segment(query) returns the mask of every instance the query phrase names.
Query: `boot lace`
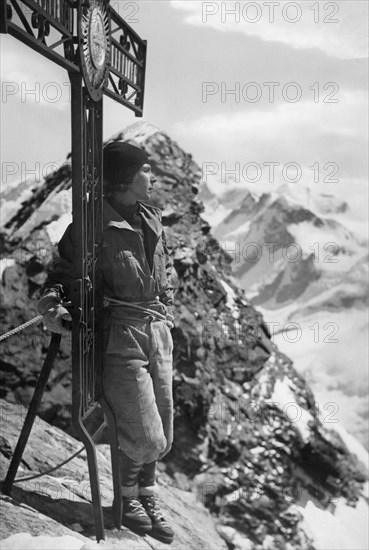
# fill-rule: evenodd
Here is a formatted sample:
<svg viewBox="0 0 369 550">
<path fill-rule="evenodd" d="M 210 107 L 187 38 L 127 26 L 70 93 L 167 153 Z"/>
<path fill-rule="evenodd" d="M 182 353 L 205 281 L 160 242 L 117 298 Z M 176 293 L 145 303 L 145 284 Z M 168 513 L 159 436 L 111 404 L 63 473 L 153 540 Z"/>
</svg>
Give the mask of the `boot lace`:
<svg viewBox="0 0 369 550">
<path fill-rule="evenodd" d="M 128 498 L 124 498 L 124 502 L 128 504 L 129 513 L 130 512 L 131 512 L 138 515 L 139 516 L 144 517 L 148 516 L 142 504 L 138 498 L 136 497 L 130 497 Z"/>
<path fill-rule="evenodd" d="M 148 497 L 144 497 L 145 507 L 145 508 L 147 512 L 154 520 L 158 521 L 165 522 L 165 517 L 164 519 L 163 513 L 158 503 L 158 498 L 155 496 L 146 496 Z"/>
</svg>

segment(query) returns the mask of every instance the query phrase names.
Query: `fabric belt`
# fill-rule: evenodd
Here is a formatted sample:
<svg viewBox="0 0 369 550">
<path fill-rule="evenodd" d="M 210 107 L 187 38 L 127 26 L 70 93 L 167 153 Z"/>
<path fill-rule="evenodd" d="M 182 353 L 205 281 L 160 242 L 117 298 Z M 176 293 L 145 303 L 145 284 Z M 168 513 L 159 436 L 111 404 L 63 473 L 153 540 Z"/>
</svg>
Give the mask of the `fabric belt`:
<svg viewBox="0 0 369 550">
<path fill-rule="evenodd" d="M 159 306 L 161 309 L 165 306 L 160 302 L 158 297 L 154 300 L 148 301 L 132 302 L 128 302 L 108 297 L 104 297 L 104 307 L 114 306 L 114 308 L 122 307 L 122 313 L 129 313 L 125 310 L 132 308 L 138 312 L 148 315 L 155 318 L 155 319 L 165 321 L 167 316 L 151 308 Z"/>
</svg>

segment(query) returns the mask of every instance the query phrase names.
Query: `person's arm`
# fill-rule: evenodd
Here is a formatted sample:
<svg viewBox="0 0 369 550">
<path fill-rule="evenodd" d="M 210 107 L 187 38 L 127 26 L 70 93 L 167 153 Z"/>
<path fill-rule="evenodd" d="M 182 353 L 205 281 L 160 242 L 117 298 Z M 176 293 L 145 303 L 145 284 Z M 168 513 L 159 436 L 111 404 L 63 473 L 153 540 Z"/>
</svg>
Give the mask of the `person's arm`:
<svg viewBox="0 0 369 550">
<path fill-rule="evenodd" d="M 63 333 L 64 332 L 69 332 L 65 325 L 65 321 L 71 321 L 71 317 L 68 311 L 63 304 L 70 300 L 70 295 L 73 282 L 73 252 L 72 229 L 72 225 L 70 223 L 58 245 L 59 259 L 55 267 L 48 275 L 47 279 L 40 292 L 40 298 L 37 304 L 37 310 L 40 315 L 43 315 L 43 320 L 46 327 L 53 332 Z"/>
<path fill-rule="evenodd" d="M 59 259 L 54 268 L 48 275 L 47 279 L 41 291 L 41 295 L 48 293 L 53 292 L 60 301 L 66 301 L 70 299 L 73 281 L 73 252 L 72 229 L 72 224 L 69 224 L 58 245 Z"/>
</svg>

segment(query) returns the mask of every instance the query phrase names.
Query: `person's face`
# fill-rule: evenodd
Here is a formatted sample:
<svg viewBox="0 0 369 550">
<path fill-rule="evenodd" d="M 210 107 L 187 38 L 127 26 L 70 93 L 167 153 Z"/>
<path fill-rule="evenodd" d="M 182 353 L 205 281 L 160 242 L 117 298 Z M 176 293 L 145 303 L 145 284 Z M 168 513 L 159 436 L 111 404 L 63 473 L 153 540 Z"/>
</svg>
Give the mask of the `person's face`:
<svg viewBox="0 0 369 550">
<path fill-rule="evenodd" d="M 133 199 L 141 201 L 146 201 L 150 199 L 153 188 L 153 186 L 156 181 L 156 179 L 151 170 L 151 165 L 145 162 L 135 175 L 131 183 L 128 188 L 128 192 Z"/>
</svg>

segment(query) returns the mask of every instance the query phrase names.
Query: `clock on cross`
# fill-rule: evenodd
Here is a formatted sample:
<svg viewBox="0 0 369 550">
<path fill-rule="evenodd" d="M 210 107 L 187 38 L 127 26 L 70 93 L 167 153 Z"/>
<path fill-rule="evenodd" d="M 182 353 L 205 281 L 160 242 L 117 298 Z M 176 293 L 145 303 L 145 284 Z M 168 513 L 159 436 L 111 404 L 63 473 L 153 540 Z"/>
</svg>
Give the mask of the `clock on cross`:
<svg viewBox="0 0 369 550">
<path fill-rule="evenodd" d="M 109 18 L 103 0 L 91 0 L 87 6 L 81 3 L 79 7 L 80 12 L 78 19 L 79 24 L 78 35 L 81 65 L 84 81 L 89 93 L 93 100 L 98 101 L 102 96 L 104 87 L 109 74 L 110 58 L 110 47 L 111 49 L 110 37 Z"/>
</svg>

